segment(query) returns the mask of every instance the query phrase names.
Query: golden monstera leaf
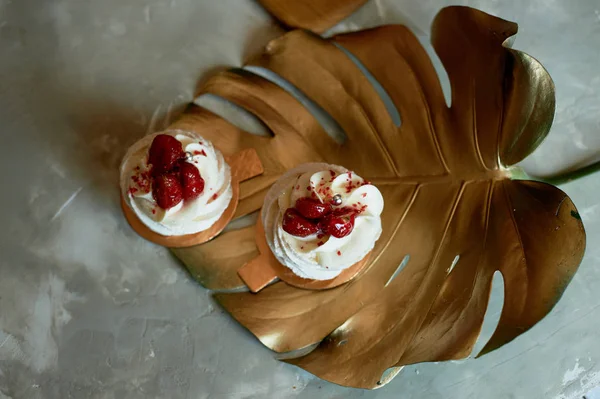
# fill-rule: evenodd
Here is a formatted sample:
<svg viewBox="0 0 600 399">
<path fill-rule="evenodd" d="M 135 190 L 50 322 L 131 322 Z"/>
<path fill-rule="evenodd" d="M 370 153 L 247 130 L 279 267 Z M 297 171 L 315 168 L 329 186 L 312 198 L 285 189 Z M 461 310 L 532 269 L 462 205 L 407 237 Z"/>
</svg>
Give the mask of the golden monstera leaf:
<svg viewBox="0 0 600 399">
<path fill-rule="evenodd" d="M 291 1 L 285 0 L 259 0 L 260 3 L 279 20 L 289 27 L 307 29 L 316 32 L 321 33 L 325 31 L 336 23 L 349 16 L 355 11 L 367 2 L 367 0 L 295 0 Z"/>
<path fill-rule="evenodd" d="M 293 31 L 270 43 L 263 55 L 248 64 L 254 68 L 227 71 L 210 78 L 201 92 L 221 96 L 253 113 L 273 132 L 271 137 L 251 135 L 202 108 L 193 105 L 173 127 L 197 131 L 227 153 L 254 146 L 263 162 L 265 174 L 242 184 L 239 216 L 258 210 L 270 185 L 285 171 L 301 163 L 320 161 L 343 165 L 376 184 L 384 195 L 383 233 L 364 272 L 353 281 L 334 289 L 319 291 L 302 290 L 278 281 L 257 294 L 243 292 L 214 294 L 223 307 L 263 343 L 276 352 L 294 351 L 319 343 L 311 353 L 288 361 L 336 384 L 365 388 L 376 388 L 386 369 L 414 363 L 464 358 L 470 354 L 481 328 L 495 270 L 502 273 L 506 295 L 498 327 L 482 352 L 494 350 L 529 329 L 552 309 L 577 269 L 585 248 L 585 232 L 574 205 L 563 191 L 542 182 L 511 180 L 509 167 L 532 152 L 549 131 L 554 111 L 554 89 L 551 79 L 541 65 L 530 56 L 502 45 L 517 31 L 517 25 L 469 8 L 452 6 L 441 11 L 432 25 L 432 43 L 448 74 L 452 91 L 451 107 L 447 106 L 433 65 L 415 36 L 405 26 L 388 26 L 337 36 L 328 41 L 304 31 Z M 225 289 L 243 286 L 235 271 L 257 254 L 253 226 L 225 233 L 205 245 L 174 251 L 198 280 L 210 289 Z M 326 111 L 345 133 L 345 139 L 329 135 L 306 106 L 310 109 L 319 107 Z M 260 76 L 262 67 L 278 74 L 291 93 L 301 92 L 313 101 L 298 99 L 273 82 Z M 387 106 L 380 95 L 382 87 L 394 106 Z M 357 62 L 373 75 L 366 77 Z"/>
</svg>

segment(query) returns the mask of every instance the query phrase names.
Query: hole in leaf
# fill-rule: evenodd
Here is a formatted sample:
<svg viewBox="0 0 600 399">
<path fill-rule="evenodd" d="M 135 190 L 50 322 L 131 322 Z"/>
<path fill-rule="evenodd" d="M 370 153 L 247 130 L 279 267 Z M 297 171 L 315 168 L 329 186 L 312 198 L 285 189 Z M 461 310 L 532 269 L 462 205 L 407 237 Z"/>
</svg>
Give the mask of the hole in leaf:
<svg viewBox="0 0 600 399">
<path fill-rule="evenodd" d="M 452 102 L 452 97 L 451 86 L 449 78 L 447 72 L 444 67 L 440 59 L 434 49 L 430 41 L 432 39 L 427 35 L 418 35 L 417 37 L 419 41 L 427 53 L 431 61 L 439 79 L 446 102 L 447 106 L 451 108 Z"/>
<path fill-rule="evenodd" d="M 458 262 L 460 258 L 460 255 L 456 255 L 453 261 L 447 271 L 447 274 L 450 274 Z"/>
<path fill-rule="evenodd" d="M 400 366 L 402 367 L 392 367 L 387 369 L 383 372 L 381 377 L 379 381 L 377 383 L 377 387 L 374 389 L 378 389 L 392 381 L 404 368 L 404 366 Z"/>
<path fill-rule="evenodd" d="M 221 234 L 229 231 L 238 230 L 255 224 L 261 211 L 256 211 L 251 213 L 235 219 L 230 222 L 223 230 Z"/>
<path fill-rule="evenodd" d="M 490 297 L 479 336 L 469 357 L 475 356 L 480 353 L 494 333 L 498 325 L 502 312 L 504 301 L 504 282 L 502 274 L 498 271 L 496 271 L 493 276 Z"/>
<path fill-rule="evenodd" d="M 308 354 L 314 350 L 319 346 L 320 342 L 316 342 L 318 343 L 311 344 L 303 348 L 287 352 L 278 353 L 274 356 L 278 360 L 292 359 L 308 355 Z M 267 344 L 266 343 L 265 339 L 262 339 L 263 344 Z"/>
<path fill-rule="evenodd" d="M 245 66 L 243 69 L 253 73 L 277 85 L 287 92 L 305 107 L 333 140 L 340 144 L 345 143 L 346 136 L 341 126 L 334 120 L 332 116 L 328 113 L 318 104 L 305 95 L 301 90 L 279 75 L 274 72 L 262 67 L 252 66 Z"/>
<path fill-rule="evenodd" d="M 249 290 L 247 286 L 243 285 L 238 287 L 233 288 L 213 289 L 210 290 L 210 294 L 229 293 L 234 293 L 249 292 Z M 197 277 L 193 276 L 195 275 L 191 273 L 192 277 L 197 278 Z M 176 258 L 178 259 L 178 255 Z"/>
<path fill-rule="evenodd" d="M 396 24 L 405 25 L 416 34 L 422 35 L 426 34 L 424 30 L 420 28 L 413 18 L 404 13 L 406 10 L 406 5 L 401 2 L 394 2 L 379 0 L 367 1 L 350 15 L 323 33 L 321 37 L 328 38 L 336 35 L 368 29 L 384 25 Z"/>
<path fill-rule="evenodd" d="M 209 93 L 205 93 L 196 98 L 193 103 L 206 109 L 223 118 L 235 126 L 252 134 L 267 137 L 272 136 L 272 132 L 260 119 L 250 112 L 234 103 L 220 96 Z"/>
<path fill-rule="evenodd" d="M 398 275 L 404 268 L 410 259 L 410 255 L 406 255 L 403 259 L 398 267 L 391 276 L 389 280 L 387 282 L 384 287 L 387 287 Z"/>
<path fill-rule="evenodd" d="M 357 67 L 365 76 L 379 96 L 382 100 L 394 124 L 399 127 L 401 124 L 401 120 L 400 115 L 391 98 L 385 89 L 357 57 L 348 50 L 339 44 L 334 42 L 333 44 L 343 52 Z"/>
<path fill-rule="evenodd" d="M 505 47 L 508 48 L 512 48 L 514 44 L 516 37 L 516 35 L 514 35 L 509 37 L 501 44 Z"/>
</svg>

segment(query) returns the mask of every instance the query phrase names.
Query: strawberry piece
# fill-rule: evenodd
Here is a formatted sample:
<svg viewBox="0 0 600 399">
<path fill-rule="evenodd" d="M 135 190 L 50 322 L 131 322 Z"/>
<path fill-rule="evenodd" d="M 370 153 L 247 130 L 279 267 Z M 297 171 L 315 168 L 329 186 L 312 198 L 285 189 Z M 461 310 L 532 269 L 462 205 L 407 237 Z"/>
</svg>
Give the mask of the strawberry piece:
<svg viewBox="0 0 600 399">
<path fill-rule="evenodd" d="M 160 208 L 167 210 L 179 204 L 183 199 L 183 191 L 178 178 L 172 174 L 164 174 L 156 177 L 153 182 L 152 190 L 153 197 Z"/>
<path fill-rule="evenodd" d="M 331 214 L 326 216 L 320 220 L 318 226 L 321 231 L 332 236 L 336 238 L 340 238 L 344 237 L 348 235 L 353 231 L 355 220 L 355 213 L 351 213 L 344 215 L 339 215 Z"/>
<path fill-rule="evenodd" d="M 354 208 L 347 206 L 343 206 L 345 207 L 338 207 L 334 208 L 332 213 L 335 215 L 340 216 L 348 216 L 353 213 L 355 213 L 355 209 L 352 209 Z"/>
<path fill-rule="evenodd" d="M 157 176 L 171 171 L 176 165 L 179 159 L 183 158 L 185 154 L 183 150 L 182 145 L 177 139 L 169 135 L 163 134 L 159 134 L 154 139 L 149 150 L 149 154 L 148 163 L 152 165 L 152 172 L 154 176 Z"/>
<path fill-rule="evenodd" d="M 301 237 L 305 237 L 317 233 L 319 229 L 316 223 L 306 219 L 293 208 L 288 208 L 285 212 L 283 217 L 282 226 L 284 231 L 294 236 Z"/>
<path fill-rule="evenodd" d="M 187 201 L 197 198 L 204 190 L 205 182 L 200 173 L 197 167 L 192 164 L 188 162 L 181 162 L 180 167 L 180 175 L 181 183 L 183 187 L 183 199 Z"/>
<path fill-rule="evenodd" d="M 316 199 L 305 197 L 304 198 L 300 198 L 296 201 L 295 208 L 300 214 L 306 218 L 313 219 L 318 219 L 322 217 L 331 212 L 331 204 L 325 204 Z"/>
</svg>

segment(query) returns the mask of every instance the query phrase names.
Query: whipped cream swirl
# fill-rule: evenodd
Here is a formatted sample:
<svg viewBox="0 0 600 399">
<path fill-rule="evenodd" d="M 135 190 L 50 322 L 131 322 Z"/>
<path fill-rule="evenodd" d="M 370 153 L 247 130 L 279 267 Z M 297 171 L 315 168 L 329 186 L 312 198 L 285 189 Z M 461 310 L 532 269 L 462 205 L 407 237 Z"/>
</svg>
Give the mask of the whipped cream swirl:
<svg viewBox="0 0 600 399">
<path fill-rule="evenodd" d="M 334 278 L 344 270 L 363 259 L 373 248 L 382 231 L 380 217 L 384 203 L 383 198 L 378 189 L 354 173 L 339 166 L 320 163 L 303 164 L 288 172 L 277 181 L 266 196 L 262 217 L 268 244 L 278 260 L 302 278 L 318 280 L 328 280 Z M 349 208 L 358 212 L 352 232 L 348 235 L 341 238 L 320 234 L 315 234 L 305 237 L 298 237 L 285 232 L 282 227 L 283 215 L 287 208 L 294 207 L 297 200 L 303 197 L 317 198 L 324 203 L 330 202 L 337 193 L 341 196 L 342 202 L 333 208 Z"/>
<path fill-rule="evenodd" d="M 146 136 L 130 147 L 123 160 L 120 171 L 121 177 L 120 183 L 122 195 L 128 205 L 142 222 L 151 230 L 164 236 L 173 236 L 197 233 L 208 229 L 220 218 L 229 205 L 232 197 L 231 176 L 230 169 L 223 156 L 211 143 L 195 133 L 178 130 L 172 130 Z M 182 201 L 172 208 L 165 210 L 158 206 L 152 195 L 152 179 L 150 173 L 151 167 L 148 163 L 148 152 L 154 138 L 157 134 L 168 134 L 180 141 L 185 152 L 192 156 L 190 163 L 197 167 L 205 182 L 204 191 L 195 199 Z"/>
</svg>

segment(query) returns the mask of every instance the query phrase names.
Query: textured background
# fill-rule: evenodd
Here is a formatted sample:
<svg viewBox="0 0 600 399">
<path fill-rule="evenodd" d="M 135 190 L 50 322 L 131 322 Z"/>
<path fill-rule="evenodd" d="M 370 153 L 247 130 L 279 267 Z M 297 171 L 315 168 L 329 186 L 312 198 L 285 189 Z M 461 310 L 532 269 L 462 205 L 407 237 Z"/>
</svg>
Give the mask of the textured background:
<svg viewBox="0 0 600 399">
<path fill-rule="evenodd" d="M 478 360 L 408 366 L 394 381 L 382 389 L 370 392 L 337 387 L 274 359 L 272 354 L 212 302 L 207 291 L 192 281 L 168 251 L 139 239 L 125 223 L 118 208 L 117 165 L 127 146 L 146 133 L 165 127 L 193 97 L 196 85 L 209 74 L 227 66 L 238 66 L 282 31 L 255 2 L 247 0 L 161 0 L 0 0 L 0 188 L 0 399 L 75 398 L 313 398 L 580 398 L 600 382 L 600 301 L 597 296 L 600 222 L 600 174 L 562 186 L 579 208 L 587 230 L 589 249 L 578 273 L 554 311 L 530 331 L 506 347 Z M 530 174 L 549 174 L 594 160 L 600 149 L 600 0 L 485 0 L 461 2 L 521 24 L 514 47 L 532 54 L 546 66 L 558 86 L 556 122 L 546 142 L 523 164 Z M 331 32 L 357 29 L 387 23 L 407 23 L 426 42 L 430 22 L 439 8 L 452 3 L 439 0 L 391 0 L 371 2 Z M 501 285 L 494 290 L 481 341 L 490 336 L 501 307 Z"/>
</svg>

